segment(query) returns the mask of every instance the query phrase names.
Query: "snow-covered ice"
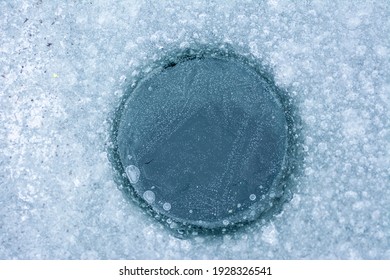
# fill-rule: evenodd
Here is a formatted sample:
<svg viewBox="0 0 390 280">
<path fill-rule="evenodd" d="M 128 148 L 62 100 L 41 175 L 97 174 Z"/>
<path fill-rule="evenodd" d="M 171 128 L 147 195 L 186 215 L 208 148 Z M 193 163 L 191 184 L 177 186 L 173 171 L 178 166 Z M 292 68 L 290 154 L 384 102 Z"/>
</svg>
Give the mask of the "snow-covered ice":
<svg viewBox="0 0 390 280">
<path fill-rule="evenodd" d="M 168 259 L 274 259 L 390 259 L 390 97 L 390 1 L 263 1 L 190 1 L 108 1 L 10 1 L 0 0 L 0 259 Z M 302 174 L 298 179 L 292 199 L 272 221 L 259 221 L 237 232 L 219 236 L 199 236 L 180 240 L 152 218 L 144 214 L 136 204 L 128 201 L 115 183 L 107 152 L 110 144 L 109 132 L 114 110 L 122 98 L 124 86 L 155 60 L 173 49 L 189 47 L 194 44 L 209 44 L 214 47 L 227 42 L 238 54 L 254 56 L 272 71 L 278 86 L 286 90 L 293 99 L 302 119 L 302 148 L 305 152 Z"/>
</svg>

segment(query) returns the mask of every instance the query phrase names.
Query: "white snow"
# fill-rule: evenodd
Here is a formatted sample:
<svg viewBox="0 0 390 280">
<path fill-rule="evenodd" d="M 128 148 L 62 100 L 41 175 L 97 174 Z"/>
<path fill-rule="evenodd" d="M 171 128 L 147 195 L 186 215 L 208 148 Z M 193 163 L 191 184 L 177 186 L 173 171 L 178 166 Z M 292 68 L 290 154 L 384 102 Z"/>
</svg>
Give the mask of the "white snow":
<svg viewBox="0 0 390 280">
<path fill-rule="evenodd" d="M 145 1 L 141 0 L 95 1 L 16 1 L 0 1 L 0 259 L 181 259 L 185 258 L 200 259 L 340 259 L 390 259 L 390 38 L 389 1 L 269 1 Z M 269 221 L 259 221 L 238 232 L 220 236 L 199 236 L 187 239 L 178 239 L 151 218 L 147 218 L 136 204 L 126 199 L 114 181 L 111 166 L 107 156 L 110 122 L 123 94 L 124 86 L 153 61 L 173 48 L 190 46 L 196 43 L 216 45 L 228 42 L 239 54 L 250 54 L 270 68 L 278 86 L 288 91 L 302 118 L 302 146 L 305 152 L 302 174 L 297 180 L 292 201 L 284 206 L 283 212 Z"/>
</svg>

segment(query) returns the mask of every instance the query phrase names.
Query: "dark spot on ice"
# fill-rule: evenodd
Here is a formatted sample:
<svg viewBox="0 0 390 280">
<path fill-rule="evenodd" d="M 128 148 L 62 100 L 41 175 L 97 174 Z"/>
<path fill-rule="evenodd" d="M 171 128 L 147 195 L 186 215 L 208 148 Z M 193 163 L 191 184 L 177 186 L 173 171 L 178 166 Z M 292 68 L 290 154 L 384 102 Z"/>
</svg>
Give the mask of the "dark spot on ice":
<svg viewBox="0 0 390 280">
<path fill-rule="evenodd" d="M 178 64 L 174 62 L 170 62 L 166 65 L 165 66 L 164 68 L 167 69 L 173 67 L 177 65 Z"/>
</svg>

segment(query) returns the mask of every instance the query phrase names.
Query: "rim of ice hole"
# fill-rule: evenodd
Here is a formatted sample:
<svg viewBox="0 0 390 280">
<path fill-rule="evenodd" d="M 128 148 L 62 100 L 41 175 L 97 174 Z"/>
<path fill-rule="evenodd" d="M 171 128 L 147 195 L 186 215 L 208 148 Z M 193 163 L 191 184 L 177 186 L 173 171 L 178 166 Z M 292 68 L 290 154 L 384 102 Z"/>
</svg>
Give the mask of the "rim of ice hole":
<svg viewBox="0 0 390 280">
<path fill-rule="evenodd" d="M 125 91 L 118 106 L 115 111 L 112 123 L 111 138 L 112 145 L 109 149 L 109 156 L 115 172 L 115 178 L 120 188 L 124 193 L 127 198 L 136 202 L 144 211 L 167 227 L 171 229 L 180 236 L 193 235 L 201 233 L 224 233 L 239 229 L 246 225 L 258 220 L 265 222 L 274 215 L 280 212 L 284 203 L 291 199 L 293 186 L 300 169 L 302 154 L 299 143 L 301 142 L 299 130 L 300 130 L 300 118 L 292 99 L 287 92 L 275 85 L 274 81 L 269 69 L 265 67 L 252 57 L 237 54 L 230 46 L 226 45 L 216 48 L 205 46 L 180 50 L 175 50 L 166 54 L 146 67 L 140 69 L 138 77 L 131 79 L 125 87 Z M 275 182 L 281 194 L 274 198 L 272 206 L 253 216 L 253 218 L 232 222 L 228 224 L 210 225 L 199 223 L 194 223 L 168 216 L 166 212 L 157 210 L 141 195 L 136 192 L 127 175 L 119 155 L 117 138 L 121 119 L 125 109 L 125 105 L 131 95 L 140 83 L 154 75 L 157 75 L 177 65 L 188 61 L 205 59 L 206 58 L 213 58 L 227 60 L 247 65 L 266 81 L 274 96 L 282 105 L 285 114 L 287 126 L 287 144 L 285 160 L 278 177 Z"/>
</svg>

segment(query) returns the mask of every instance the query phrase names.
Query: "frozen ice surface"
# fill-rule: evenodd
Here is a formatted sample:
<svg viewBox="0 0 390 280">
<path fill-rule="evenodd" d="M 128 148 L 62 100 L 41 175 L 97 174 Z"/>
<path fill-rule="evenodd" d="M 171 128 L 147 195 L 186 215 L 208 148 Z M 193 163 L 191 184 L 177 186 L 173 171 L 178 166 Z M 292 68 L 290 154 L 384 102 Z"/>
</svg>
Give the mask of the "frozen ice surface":
<svg viewBox="0 0 390 280">
<path fill-rule="evenodd" d="M 388 1 L 367 2 L 277 1 L 223 1 L 218 4 L 207 1 L 173 1 L 167 2 L 133 1 L 54 1 L 1 1 L 0 8 L 0 259 L 84 259 L 93 258 L 164 259 L 168 258 L 217 259 L 297 258 L 390 259 L 390 49 L 390 5 Z M 260 221 L 239 232 L 217 237 L 203 236 L 182 240 L 173 236 L 158 223 L 144 215 L 136 205 L 128 202 L 114 182 L 106 151 L 109 144 L 110 118 L 123 93 L 123 84 L 166 50 L 177 46 L 184 48 L 195 43 L 208 43 L 216 45 L 222 42 L 230 43 L 241 54 L 250 53 L 272 69 L 278 85 L 287 90 L 294 99 L 302 117 L 305 158 L 303 174 L 299 179 L 293 198 L 273 220 L 264 224 Z"/>
</svg>

